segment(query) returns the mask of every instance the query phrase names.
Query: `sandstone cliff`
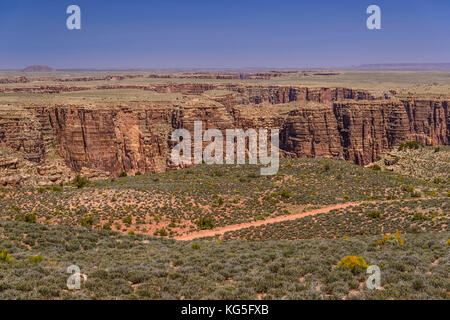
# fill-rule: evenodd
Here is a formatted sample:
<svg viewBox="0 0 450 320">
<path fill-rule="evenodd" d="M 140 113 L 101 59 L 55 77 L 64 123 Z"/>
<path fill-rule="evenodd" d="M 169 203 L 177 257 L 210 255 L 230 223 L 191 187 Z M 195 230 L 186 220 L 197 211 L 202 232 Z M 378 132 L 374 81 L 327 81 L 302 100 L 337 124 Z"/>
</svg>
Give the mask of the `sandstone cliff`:
<svg viewBox="0 0 450 320">
<path fill-rule="evenodd" d="M 25 159 L 38 163 L 43 163 L 50 148 L 54 146 L 69 168 L 79 171 L 85 168 L 118 174 L 123 171 L 130 172 L 143 172 L 164 171 L 173 166 L 169 156 L 171 148 L 170 135 L 173 130 L 179 128 L 193 129 L 193 121 L 198 120 L 203 121 L 203 128 L 280 128 L 281 147 L 287 156 L 341 158 L 360 164 L 366 164 L 375 160 L 380 153 L 393 146 L 406 141 L 414 140 L 424 144 L 449 144 L 450 136 L 449 100 L 396 97 L 389 95 L 376 96 L 371 92 L 346 88 L 316 88 L 284 86 L 249 86 L 237 84 L 199 84 L 173 83 L 165 85 L 138 86 L 134 89 L 171 93 L 178 92 L 189 96 L 182 101 L 170 103 L 112 104 L 102 106 L 78 103 L 72 105 L 53 103 L 43 105 L 9 106 L 0 106 L 0 147 L 8 148 L 22 153 Z M 84 90 L 78 87 L 21 87 L 20 90 L 36 90 L 40 92 L 69 91 Z M 213 90 L 224 90 L 223 94 L 213 95 L 207 93 Z M 195 98 L 203 95 L 204 99 Z"/>
<path fill-rule="evenodd" d="M 374 101 L 350 101 L 336 102 L 329 108 L 309 110 L 304 109 L 293 111 L 289 116 L 283 128 L 281 136 L 282 142 L 282 148 L 296 156 L 342 158 L 363 165 L 376 160 L 377 156 L 385 150 L 406 141 L 417 141 L 424 145 L 438 144 L 445 145 L 449 143 L 449 124 L 448 101 L 418 100 L 376 100 Z"/>
</svg>

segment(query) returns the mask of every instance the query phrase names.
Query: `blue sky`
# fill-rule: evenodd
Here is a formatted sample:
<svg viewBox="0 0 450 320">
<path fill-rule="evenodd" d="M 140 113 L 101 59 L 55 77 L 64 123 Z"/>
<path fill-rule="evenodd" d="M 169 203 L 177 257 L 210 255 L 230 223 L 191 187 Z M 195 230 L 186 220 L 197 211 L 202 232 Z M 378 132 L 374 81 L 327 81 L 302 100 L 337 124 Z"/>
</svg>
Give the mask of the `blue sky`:
<svg viewBox="0 0 450 320">
<path fill-rule="evenodd" d="M 39 0 L 0 0 L 0 69 L 14 69 L 36 64 L 43 64 L 58 68 L 229 68 L 256 67 L 284 68 L 295 67 L 331 67 L 357 65 L 366 63 L 437 62 L 450 62 L 450 1 L 446 0 L 368 0 L 317 0 L 313 1 L 263 0 L 167 0 L 159 1 L 129 0 L 125 1 L 109 0 Z M 380 5 L 382 12 L 382 30 L 371 31 L 366 28 L 366 8 L 371 4 Z M 66 9 L 72 3 L 81 7 L 82 30 L 67 30 L 66 25 Z"/>
</svg>

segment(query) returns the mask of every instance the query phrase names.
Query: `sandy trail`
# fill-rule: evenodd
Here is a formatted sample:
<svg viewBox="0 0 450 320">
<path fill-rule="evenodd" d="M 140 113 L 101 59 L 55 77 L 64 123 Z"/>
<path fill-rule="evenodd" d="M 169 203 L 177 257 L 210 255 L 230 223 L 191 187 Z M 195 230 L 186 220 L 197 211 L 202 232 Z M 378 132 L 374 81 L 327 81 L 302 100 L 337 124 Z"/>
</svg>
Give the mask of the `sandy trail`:
<svg viewBox="0 0 450 320">
<path fill-rule="evenodd" d="M 229 231 L 234 231 L 254 226 L 254 227 L 269 224 L 285 221 L 293 220 L 307 216 L 314 215 L 322 213 L 326 213 L 332 210 L 337 209 L 343 209 L 351 206 L 355 206 L 360 204 L 363 202 L 348 202 L 325 207 L 305 212 L 283 216 L 279 216 L 269 219 L 238 224 L 222 227 L 211 230 L 203 230 L 176 237 L 173 238 L 176 240 L 180 240 L 187 241 L 203 237 L 210 237 L 218 235 L 222 235 Z"/>
</svg>

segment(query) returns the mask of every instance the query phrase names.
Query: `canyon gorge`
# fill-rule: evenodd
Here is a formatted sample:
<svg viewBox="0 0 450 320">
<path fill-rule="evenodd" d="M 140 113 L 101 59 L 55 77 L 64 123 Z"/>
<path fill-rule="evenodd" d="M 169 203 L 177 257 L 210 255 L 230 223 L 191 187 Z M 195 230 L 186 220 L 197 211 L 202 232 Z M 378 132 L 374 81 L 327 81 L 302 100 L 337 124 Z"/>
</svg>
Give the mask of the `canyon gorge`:
<svg viewBox="0 0 450 320">
<path fill-rule="evenodd" d="M 175 167 L 170 159 L 170 151 L 174 144 L 169 138 L 173 130 L 181 128 L 193 130 L 193 121 L 202 121 L 205 129 L 262 128 L 280 130 L 280 146 L 283 157 L 310 157 L 344 159 L 360 165 L 366 165 L 376 160 L 381 153 L 401 143 L 409 141 L 416 141 L 424 145 L 448 145 L 450 138 L 450 118 L 449 111 L 450 97 L 407 96 L 391 90 L 376 94 L 368 90 L 339 87 L 319 87 L 231 83 L 170 83 L 142 84 L 65 85 L 53 84 L 49 85 L 7 86 L 0 88 L 4 95 L 45 95 L 45 99 L 11 103 L 0 105 L 0 147 L 21 154 L 25 160 L 39 165 L 45 163 L 51 150 L 60 158 L 71 172 L 81 172 L 83 168 L 115 176 L 123 172 L 132 173 L 162 172 Z M 115 101 L 100 101 L 96 99 L 63 100 L 60 96 L 53 99 L 53 95 L 77 92 L 86 92 L 88 96 L 98 90 L 126 96 L 131 89 L 135 92 L 155 93 L 158 98 L 149 100 L 129 97 Z M 11 159 L 5 157 L 0 164 L 0 169 L 12 169 Z"/>
</svg>

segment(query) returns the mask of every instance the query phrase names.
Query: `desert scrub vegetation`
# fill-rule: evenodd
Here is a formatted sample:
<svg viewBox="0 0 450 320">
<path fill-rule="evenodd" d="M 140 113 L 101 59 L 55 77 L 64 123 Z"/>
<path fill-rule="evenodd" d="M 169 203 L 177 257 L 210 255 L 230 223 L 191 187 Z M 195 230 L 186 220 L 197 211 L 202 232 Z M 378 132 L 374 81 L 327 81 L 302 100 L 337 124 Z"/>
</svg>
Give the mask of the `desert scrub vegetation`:
<svg viewBox="0 0 450 320">
<path fill-rule="evenodd" d="M 371 170 L 342 160 L 312 159 L 281 159 L 279 174 L 271 176 L 260 176 L 259 166 L 251 165 L 201 165 L 191 168 L 160 173 L 144 174 L 113 179 L 98 180 L 89 182 L 80 176 L 75 177 L 74 184 L 65 186 L 57 192 L 41 192 L 34 188 L 7 189 L 0 200 L 0 216 L 13 219 L 25 212 L 35 214 L 38 222 L 61 225 L 80 226 L 82 216 L 88 213 L 94 216 L 91 227 L 98 229 L 105 227 L 124 232 L 132 231 L 142 234 L 144 229 L 150 235 L 164 227 L 170 237 L 204 228 L 206 224 L 197 224 L 200 219 L 207 217 L 211 220 L 206 227 L 218 227 L 284 215 L 291 207 L 314 206 L 323 206 L 343 202 L 410 198 L 413 193 L 401 187 L 409 185 L 425 194 L 427 190 L 419 180 L 389 172 Z M 173 227 L 173 219 L 180 221 Z M 134 219 L 128 224 L 131 215 Z"/>
<path fill-rule="evenodd" d="M 449 231 L 450 205 L 450 198 L 436 198 L 434 199 L 400 200 L 385 202 L 366 203 L 341 209 L 288 221 L 274 223 L 227 232 L 220 237 L 224 240 L 236 239 L 259 240 L 269 240 L 273 239 L 282 240 L 311 239 L 317 237 L 326 238 L 343 238 L 347 236 L 368 235 L 383 235 L 387 233 L 400 237 L 399 233 L 440 232 Z"/>
<path fill-rule="evenodd" d="M 379 246 L 374 242 L 380 237 L 368 236 L 350 237 L 346 239 L 319 239 L 296 241 L 267 241 L 263 242 L 241 241 L 205 241 L 185 242 L 149 237 L 137 234 L 132 236 L 111 231 L 25 223 L 0 219 L 0 248 L 6 249 L 15 259 L 8 263 L 0 263 L 0 299 L 255 299 L 259 297 L 265 299 L 448 299 L 449 280 L 448 275 L 449 251 L 446 242 L 450 237 L 450 232 L 406 234 L 404 246 Z M 369 290 L 364 285 L 368 275 L 337 267 L 343 256 L 362 256 L 368 265 L 377 264 L 381 270 L 381 284 L 384 290 Z M 66 268 L 74 263 L 88 279 L 81 281 L 81 290 L 69 291 L 66 286 L 67 277 Z M 30 263 L 30 258 L 39 255 L 46 258 L 38 263 Z"/>
<path fill-rule="evenodd" d="M 423 184 L 422 188 L 432 189 L 436 189 L 441 192 L 450 188 L 450 172 L 449 168 L 450 158 L 450 146 L 441 146 L 437 147 L 427 146 L 418 149 L 414 148 L 410 148 L 394 149 L 381 155 L 379 160 L 374 164 L 379 166 L 383 170 L 392 172 L 422 180 Z"/>
</svg>

